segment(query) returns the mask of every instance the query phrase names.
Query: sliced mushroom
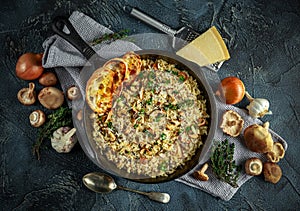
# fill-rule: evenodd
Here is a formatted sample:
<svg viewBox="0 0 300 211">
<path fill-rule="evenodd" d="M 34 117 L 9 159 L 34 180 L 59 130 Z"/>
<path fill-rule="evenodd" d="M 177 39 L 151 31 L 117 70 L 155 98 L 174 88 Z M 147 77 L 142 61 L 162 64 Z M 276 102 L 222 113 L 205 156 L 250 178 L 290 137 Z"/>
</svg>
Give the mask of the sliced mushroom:
<svg viewBox="0 0 300 211">
<path fill-rule="evenodd" d="M 266 156 L 268 160 L 275 163 L 279 162 L 279 160 L 283 158 L 285 154 L 285 151 L 281 143 L 277 142 L 273 144 L 273 146 L 272 151 L 267 152 Z"/>
<path fill-rule="evenodd" d="M 30 123 L 33 127 L 39 127 L 45 123 L 46 119 L 46 117 L 43 111 L 39 110 L 36 110 L 32 112 L 29 117 Z"/>
<path fill-rule="evenodd" d="M 64 100 L 64 95 L 62 91 L 54 87 L 44 87 L 40 92 L 38 96 L 38 98 L 40 102 L 45 108 L 50 109 L 56 109 L 60 107 L 63 104 Z"/>
<path fill-rule="evenodd" d="M 266 181 L 276 184 L 281 178 L 282 176 L 282 171 L 279 165 L 275 163 L 269 162 L 265 162 L 263 166 L 263 172 L 265 180 Z"/>
<path fill-rule="evenodd" d="M 78 98 L 80 93 L 79 94 L 79 90 L 78 87 L 74 86 L 71 86 L 67 91 L 67 98 L 70 100 L 74 100 Z"/>
<path fill-rule="evenodd" d="M 261 174 L 263 169 L 263 165 L 262 161 L 258 158 L 253 157 L 248 159 L 247 159 L 245 163 L 245 170 L 246 174 L 254 176 L 260 175 Z"/>
<path fill-rule="evenodd" d="M 234 111 L 230 110 L 227 110 L 223 115 L 222 122 L 220 126 L 223 130 L 223 132 L 233 137 L 237 137 L 240 133 L 242 130 L 244 123 L 244 121 L 240 115 Z"/>
<path fill-rule="evenodd" d="M 31 105 L 35 103 L 36 99 L 36 93 L 34 89 L 35 89 L 35 84 L 31 82 L 30 83 L 28 88 L 23 88 L 18 92 L 17 97 L 20 102 L 21 103 L 25 105 Z"/>
<path fill-rule="evenodd" d="M 205 175 L 205 171 L 208 169 L 208 165 L 206 162 L 199 171 L 195 171 L 193 174 L 193 176 L 197 179 L 202 181 L 206 181 L 209 180 L 209 177 L 206 173 Z"/>
</svg>

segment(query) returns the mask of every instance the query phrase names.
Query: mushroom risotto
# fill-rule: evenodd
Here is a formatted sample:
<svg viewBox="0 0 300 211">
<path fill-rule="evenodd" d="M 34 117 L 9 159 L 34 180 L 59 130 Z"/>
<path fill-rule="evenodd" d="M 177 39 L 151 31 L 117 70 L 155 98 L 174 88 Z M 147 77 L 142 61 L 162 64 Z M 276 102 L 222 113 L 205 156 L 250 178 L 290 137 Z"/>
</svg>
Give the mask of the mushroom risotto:
<svg viewBox="0 0 300 211">
<path fill-rule="evenodd" d="M 98 147 L 99 153 L 115 164 L 120 170 L 125 170 L 129 173 L 154 178 L 160 176 L 165 176 L 172 173 L 179 167 L 184 165 L 186 161 L 190 160 L 198 148 L 203 144 L 202 139 L 202 135 L 206 135 L 208 131 L 208 120 L 209 116 L 206 109 L 206 101 L 198 87 L 196 80 L 191 77 L 187 72 L 174 64 L 158 58 L 159 59 L 142 59 L 141 72 L 132 80 L 123 82 L 121 87 L 119 93 L 113 96 L 111 109 L 104 114 L 94 113 L 91 116 L 93 124 L 93 131 L 92 136 Z"/>
</svg>

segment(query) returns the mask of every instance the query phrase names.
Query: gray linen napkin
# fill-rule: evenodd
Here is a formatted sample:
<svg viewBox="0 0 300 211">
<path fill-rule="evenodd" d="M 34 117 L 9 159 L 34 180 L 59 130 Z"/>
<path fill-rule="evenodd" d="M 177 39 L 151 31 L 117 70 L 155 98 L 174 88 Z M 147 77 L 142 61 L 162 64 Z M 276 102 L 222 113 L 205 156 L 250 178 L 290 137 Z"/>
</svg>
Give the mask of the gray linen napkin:
<svg viewBox="0 0 300 211">
<path fill-rule="evenodd" d="M 79 72 L 86 63 L 87 61 L 73 46 L 57 35 L 55 35 L 48 38 L 43 44 L 45 50 L 43 60 L 43 66 L 46 68 L 54 68 L 61 84 L 63 90 L 66 91 L 71 86 L 80 82 Z M 239 188 L 234 188 L 227 184 L 217 179 L 212 172 L 211 167 L 205 172 L 209 175 L 210 179 L 204 182 L 194 179 L 192 175 L 195 169 L 200 169 L 203 163 L 199 163 L 195 168 L 185 175 L 175 180 L 181 182 L 193 187 L 200 189 L 224 200 L 230 200 Z M 68 18 L 80 35 L 86 42 L 90 42 L 94 39 L 106 33 L 110 33 L 113 32 L 101 25 L 89 17 L 82 13 L 76 11 Z M 92 47 L 101 56 L 108 59 L 126 53 L 124 52 L 139 50 L 141 49 L 131 42 L 119 40 L 111 43 L 102 43 Z M 217 141 L 221 141 L 227 138 L 230 142 L 234 142 L 236 147 L 234 158 L 238 164 L 242 164 L 248 157 L 258 157 L 264 160 L 264 155 L 252 152 L 246 148 L 241 135 L 235 138 L 225 135 L 219 127 L 214 138 Z M 247 113 L 247 112 L 234 106 L 224 104 L 221 100 L 217 99 L 217 104 L 218 112 L 220 116 L 227 110 L 233 110 L 241 115 L 245 122 L 243 130 L 248 126 L 255 123 L 262 123 L 260 120 L 251 118 Z M 212 71 L 206 71 L 206 75 L 212 87 L 216 86 L 218 82 L 216 79 L 216 73 Z M 282 143 L 285 149 L 287 149 L 287 143 L 277 134 L 274 131 L 270 130 L 274 140 Z M 238 180 L 239 187 L 252 177 L 242 172 Z M 209 154 L 206 159 L 207 161 L 209 158 Z"/>
</svg>

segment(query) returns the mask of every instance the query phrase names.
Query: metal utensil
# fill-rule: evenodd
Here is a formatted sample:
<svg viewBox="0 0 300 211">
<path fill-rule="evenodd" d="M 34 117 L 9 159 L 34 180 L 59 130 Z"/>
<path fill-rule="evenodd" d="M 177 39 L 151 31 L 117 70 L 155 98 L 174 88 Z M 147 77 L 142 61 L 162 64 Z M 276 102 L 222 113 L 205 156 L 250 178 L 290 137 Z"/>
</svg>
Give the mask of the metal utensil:
<svg viewBox="0 0 300 211">
<path fill-rule="evenodd" d="M 163 203 L 168 203 L 170 200 L 170 196 L 168 193 L 152 192 L 144 192 L 117 185 L 112 177 L 106 174 L 98 172 L 93 172 L 85 175 L 82 180 L 83 180 L 84 185 L 91 190 L 95 192 L 102 193 L 108 193 L 115 189 L 117 189 L 129 191 L 144 195 L 151 199 L 152 200 Z"/>
<path fill-rule="evenodd" d="M 144 13 L 137 9 L 130 6 L 124 6 L 123 8 L 125 12 L 127 12 L 131 15 L 137 18 L 154 27 L 163 32 L 172 36 L 174 36 L 187 41 L 190 42 L 192 41 L 200 35 L 199 33 L 195 31 L 191 28 L 187 26 L 185 26 L 181 28 L 178 30 L 173 29 L 167 25 Z"/>
</svg>

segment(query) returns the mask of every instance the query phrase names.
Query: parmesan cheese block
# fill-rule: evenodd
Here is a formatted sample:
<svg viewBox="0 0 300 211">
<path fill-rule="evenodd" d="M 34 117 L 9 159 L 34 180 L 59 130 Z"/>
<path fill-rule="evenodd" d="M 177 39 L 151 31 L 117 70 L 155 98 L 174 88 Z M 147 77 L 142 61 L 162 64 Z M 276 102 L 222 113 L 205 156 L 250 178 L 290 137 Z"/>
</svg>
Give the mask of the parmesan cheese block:
<svg viewBox="0 0 300 211">
<path fill-rule="evenodd" d="M 178 55 L 188 60 L 196 63 L 201 66 L 204 66 L 218 62 L 221 62 L 229 59 L 230 57 L 228 50 L 221 36 L 215 26 L 213 26 L 190 43 L 188 44 L 178 51 L 177 50 L 177 55 Z"/>
</svg>

